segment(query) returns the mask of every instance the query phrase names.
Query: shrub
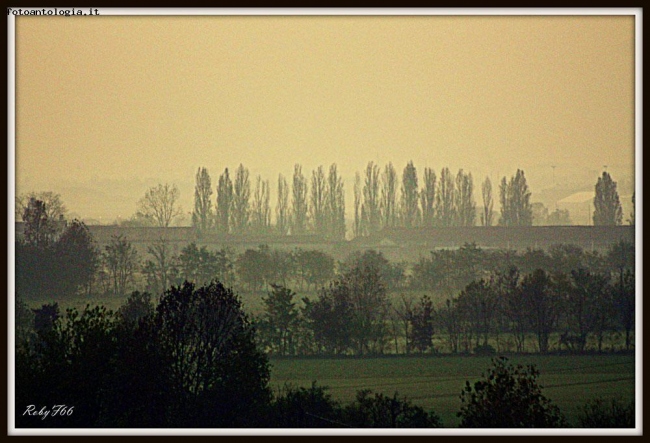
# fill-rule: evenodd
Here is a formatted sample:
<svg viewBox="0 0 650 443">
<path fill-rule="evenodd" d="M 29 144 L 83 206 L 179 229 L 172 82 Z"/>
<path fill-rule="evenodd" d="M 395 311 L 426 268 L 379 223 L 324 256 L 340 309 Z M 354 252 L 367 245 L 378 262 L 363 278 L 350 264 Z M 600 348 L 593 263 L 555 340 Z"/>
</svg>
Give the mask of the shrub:
<svg viewBox="0 0 650 443">
<path fill-rule="evenodd" d="M 482 356 L 492 355 L 496 354 L 496 351 L 494 347 L 490 345 L 480 345 L 476 347 L 475 346 L 474 353 L 477 355 L 484 355 Z"/>
<path fill-rule="evenodd" d="M 478 428 L 537 428 L 564 427 L 568 424 L 557 406 L 553 405 L 549 399 L 542 395 L 541 388 L 537 383 L 538 372 L 534 365 L 522 366 L 509 364 L 506 357 L 492 358 L 493 367 L 488 370 L 488 374 L 483 374 L 483 380 L 476 382 L 472 388 L 468 380 L 460 398 L 463 405 L 457 415 L 461 418 L 461 427 Z"/>
<path fill-rule="evenodd" d="M 297 388 L 287 385 L 283 389 L 273 401 L 271 406 L 272 412 L 270 416 L 270 426 L 284 428 L 320 428 L 345 427 L 341 421 L 342 409 L 339 403 L 332 399 L 331 395 L 326 392 L 327 387 L 317 386 L 315 380 L 309 389 L 303 387 Z"/>
<path fill-rule="evenodd" d="M 371 390 L 362 390 L 357 392 L 356 401 L 345 408 L 344 421 L 353 427 L 364 428 L 435 428 L 443 426 L 440 417 L 432 412 L 426 412 L 423 408 L 414 405 L 405 398 L 400 399 L 396 392 L 391 398 L 378 392 L 373 395 Z"/>
<path fill-rule="evenodd" d="M 626 406 L 621 399 L 612 399 L 609 404 L 602 398 L 596 398 L 584 405 L 578 419 L 579 427 L 586 428 L 635 428 L 635 410 L 634 401 L 630 401 Z"/>
</svg>

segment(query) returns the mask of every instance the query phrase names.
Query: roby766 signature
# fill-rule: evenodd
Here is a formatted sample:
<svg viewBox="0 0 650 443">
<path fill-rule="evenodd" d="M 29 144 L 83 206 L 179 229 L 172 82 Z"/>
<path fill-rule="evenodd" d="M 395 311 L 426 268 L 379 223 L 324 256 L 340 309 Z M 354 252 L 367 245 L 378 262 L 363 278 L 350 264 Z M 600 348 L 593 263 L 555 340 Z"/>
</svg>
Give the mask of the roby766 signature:
<svg viewBox="0 0 650 443">
<path fill-rule="evenodd" d="M 74 406 L 60 405 L 55 405 L 49 409 L 44 405 L 40 410 L 37 410 L 35 405 L 28 405 L 23 415 L 32 416 L 40 416 L 42 420 L 43 420 L 49 416 L 53 417 L 58 416 L 69 416 L 73 414 Z"/>
</svg>

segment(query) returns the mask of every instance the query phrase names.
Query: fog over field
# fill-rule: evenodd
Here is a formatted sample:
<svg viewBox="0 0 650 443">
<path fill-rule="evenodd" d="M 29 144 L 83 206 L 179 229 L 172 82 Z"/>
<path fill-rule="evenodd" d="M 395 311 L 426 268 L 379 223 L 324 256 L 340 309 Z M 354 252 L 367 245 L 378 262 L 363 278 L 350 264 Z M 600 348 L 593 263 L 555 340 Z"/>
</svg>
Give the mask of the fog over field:
<svg viewBox="0 0 650 443">
<path fill-rule="evenodd" d="M 72 214 L 106 223 L 133 216 L 137 201 L 149 186 L 166 182 L 178 184 L 182 204 L 186 213 L 192 210 L 194 178 L 198 167 L 207 167 L 214 182 L 227 166 L 233 172 L 240 163 L 271 183 L 271 201 L 275 204 L 278 173 L 289 179 L 297 162 L 307 177 L 319 166 L 337 162 L 346 193 L 346 218 L 351 219 L 353 179 L 371 160 L 382 167 L 391 161 L 400 175 L 408 161 L 413 161 L 420 175 L 425 167 L 471 172 L 476 186 L 488 175 L 495 186 L 503 176 L 511 177 L 519 167 L 525 171 L 534 199 L 549 206 L 572 193 L 591 190 L 605 168 L 618 183 L 621 196 L 631 196 L 634 184 L 634 16 L 405 16 L 398 17 L 306 16 L 99 16 L 87 21 L 63 17 L 26 17 L 16 19 L 16 194 L 43 190 L 60 193 Z M 626 215 L 631 203 L 622 198 Z"/>
<path fill-rule="evenodd" d="M 642 208 L 640 104 L 641 9 L 487 10 L 482 11 L 393 9 L 344 15 L 338 10 L 284 10 L 275 15 L 227 10 L 141 10 L 97 8 L 91 17 L 65 16 L 66 9 L 9 8 L 9 99 L 15 98 L 15 129 L 9 139 L 10 221 L 8 319 L 11 328 L 9 364 L 9 433 L 24 435 L 55 430 L 129 434 L 178 432 L 255 434 L 330 428 L 388 431 L 392 428 L 447 434 L 449 429 L 484 429 L 553 435 L 569 427 L 577 433 L 634 435 L 641 431 L 640 356 L 642 280 L 637 280 Z"/>
</svg>

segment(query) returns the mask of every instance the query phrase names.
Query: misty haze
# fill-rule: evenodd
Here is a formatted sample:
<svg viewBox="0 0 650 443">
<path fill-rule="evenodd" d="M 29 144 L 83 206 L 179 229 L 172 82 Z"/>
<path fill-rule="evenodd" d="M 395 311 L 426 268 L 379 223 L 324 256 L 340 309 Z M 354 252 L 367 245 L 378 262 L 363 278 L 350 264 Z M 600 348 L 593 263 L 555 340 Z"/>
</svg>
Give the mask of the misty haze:
<svg viewBox="0 0 650 443">
<path fill-rule="evenodd" d="M 635 428 L 636 291 L 635 276 L 635 16 L 98 16 L 90 18 L 22 17 L 15 18 L 15 192 L 11 194 L 15 233 L 15 402 L 16 428 Z"/>
</svg>

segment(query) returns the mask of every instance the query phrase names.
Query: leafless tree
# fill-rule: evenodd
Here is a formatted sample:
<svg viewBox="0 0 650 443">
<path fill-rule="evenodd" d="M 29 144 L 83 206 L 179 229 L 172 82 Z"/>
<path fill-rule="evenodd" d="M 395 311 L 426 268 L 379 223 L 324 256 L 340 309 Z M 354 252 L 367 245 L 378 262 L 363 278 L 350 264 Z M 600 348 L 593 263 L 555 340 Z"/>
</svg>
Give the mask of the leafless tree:
<svg viewBox="0 0 650 443">
<path fill-rule="evenodd" d="M 493 221 L 493 205 L 494 203 L 492 193 L 492 185 L 489 177 L 487 177 L 483 183 L 482 188 L 483 208 L 481 216 L 481 222 L 483 226 L 491 226 Z"/>
<path fill-rule="evenodd" d="M 424 168 L 424 182 L 423 187 L 420 193 L 423 226 L 428 227 L 433 227 L 435 223 L 435 208 L 436 186 L 436 180 L 437 180 L 435 172 L 430 168 Z"/>
<path fill-rule="evenodd" d="M 251 222 L 253 229 L 259 233 L 267 232 L 270 228 L 270 205 L 269 182 L 262 180 L 261 176 L 257 176 L 255 191 L 254 193 L 252 207 L 252 218 Z"/>
<path fill-rule="evenodd" d="M 20 220 L 31 199 L 40 200 L 44 205 L 45 213 L 50 221 L 54 222 L 60 219 L 66 215 L 68 211 L 61 199 L 61 195 L 50 191 L 44 192 L 30 192 L 16 197 L 16 203 L 15 210 L 16 220 Z"/>
<path fill-rule="evenodd" d="M 320 166 L 312 172 L 311 189 L 309 207 L 309 214 L 313 230 L 316 234 L 325 234 L 327 224 L 326 213 L 327 191 L 327 184 L 325 174 L 322 166 Z"/>
<path fill-rule="evenodd" d="M 178 206 L 179 192 L 177 187 L 166 183 L 151 188 L 146 192 L 144 197 L 138 202 L 138 212 L 144 217 L 150 220 L 158 226 L 167 228 L 170 225 L 174 218 L 182 214 L 182 209 Z"/>
<path fill-rule="evenodd" d="M 294 168 L 292 195 L 291 228 L 291 235 L 302 234 L 305 232 L 307 223 L 307 212 L 308 208 L 307 197 L 308 193 L 307 186 L 307 182 L 302 172 L 302 167 L 297 163 Z"/>
<path fill-rule="evenodd" d="M 386 166 L 381 177 L 381 198 L 380 207 L 382 219 L 382 223 L 384 227 L 395 227 L 397 223 L 396 198 L 397 190 L 397 174 L 393 165 L 389 162 Z"/>
<path fill-rule="evenodd" d="M 289 209 L 288 186 L 285 177 L 281 174 L 279 174 L 278 181 L 278 199 L 276 209 L 276 228 L 281 235 L 287 235 L 289 228 Z"/>
</svg>

